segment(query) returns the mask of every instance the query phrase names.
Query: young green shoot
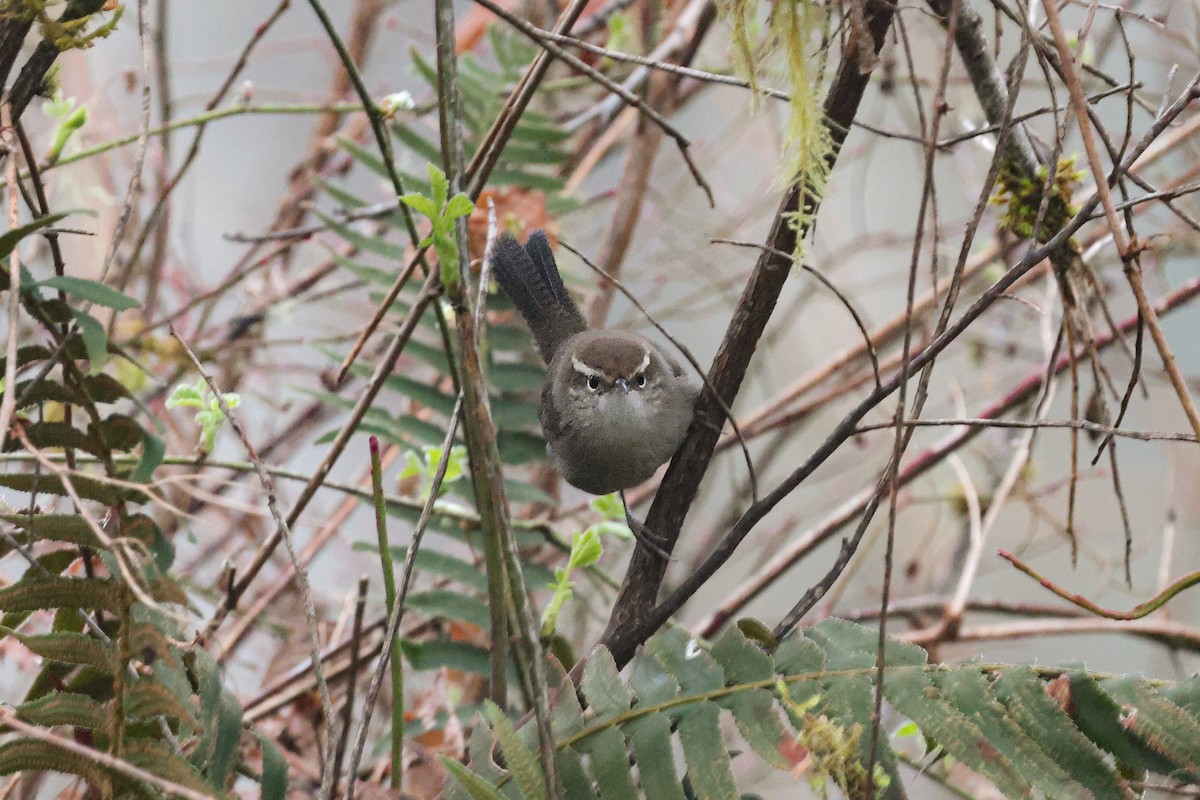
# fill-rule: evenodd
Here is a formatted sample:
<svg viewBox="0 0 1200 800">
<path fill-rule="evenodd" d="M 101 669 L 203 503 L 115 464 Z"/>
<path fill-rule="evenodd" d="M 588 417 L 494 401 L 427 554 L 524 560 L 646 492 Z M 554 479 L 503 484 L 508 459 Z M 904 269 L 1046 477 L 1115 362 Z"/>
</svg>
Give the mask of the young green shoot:
<svg viewBox="0 0 1200 800">
<path fill-rule="evenodd" d="M 201 430 L 198 448 L 205 454 L 211 453 L 215 443 L 215 438 L 226 418 L 217 398 L 211 394 L 204 379 L 200 377 L 194 385 L 179 384 L 165 402 L 166 408 L 187 407 L 199 409 L 194 416 L 194 421 L 200 426 Z M 240 395 L 232 392 L 223 394 L 224 401 L 231 410 L 240 404 Z"/>
</svg>

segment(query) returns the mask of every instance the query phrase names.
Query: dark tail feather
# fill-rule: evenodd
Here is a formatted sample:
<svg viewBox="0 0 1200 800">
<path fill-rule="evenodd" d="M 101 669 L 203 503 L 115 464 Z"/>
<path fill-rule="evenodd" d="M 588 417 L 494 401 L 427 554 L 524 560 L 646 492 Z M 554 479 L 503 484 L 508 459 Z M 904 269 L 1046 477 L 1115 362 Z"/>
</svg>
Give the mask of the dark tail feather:
<svg viewBox="0 0 1200 800">
<path fill-rule="evenodd" d="M 525 249 L 534 263 L 542 277 L 557 299 L 560 305 L 578 313 L 574 304 L 566 290 L 554 258 L 547 236 L 543 230 L 537 229 L 531 233 L 525 245 Z"/>
<path fill-rule="evenodd" d="M 512 301 L 529 325 L 543 359 L 549 364 L 560 343 L 586 329 L 586 324 L 564 287 L 547 240 L 543 231 L 535 231 L 525 248 L 510 234 L 501 234 L 492 248 L 493 273 L 499 285 Z"/>
</svg>

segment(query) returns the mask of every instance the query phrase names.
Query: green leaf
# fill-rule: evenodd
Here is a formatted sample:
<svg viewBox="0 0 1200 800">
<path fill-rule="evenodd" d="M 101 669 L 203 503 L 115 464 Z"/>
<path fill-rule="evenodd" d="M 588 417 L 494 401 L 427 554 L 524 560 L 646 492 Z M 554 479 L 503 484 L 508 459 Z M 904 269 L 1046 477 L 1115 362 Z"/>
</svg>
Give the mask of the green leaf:
<svg viewBox="0 0 1200 800">
<path fill-rule="evenodd" d="M 113 578 L 66 578 L 58 576 L 43 576 L 27 573 L 20 581 L 0 589 L 0 612 L 29 611 L 67 607 L 101 610 L 116 614 L 121 610 L 123 589 Z"/>
<path fill-rule="evenodd" d="M 360 280 L 366 283 L 383 287 L 389 287 L 395 278 L 395 271 L 365 264 L 335 253 L 333 259 L 342 267 L 350 271 Z M 398 300 L 393 309 L 398 310 L 405 314 L 410 306 Z"/>
<path fill-rule="evenodd" d="M 49 215 L 38 219 L 25 225 L 9 230 L 0 236 L 0 259 L 6 259 L 12 252 L 20 241 L 31 234 L 41 229 L 49 226 L 66 217 L 71 212 L 63 212 Z"/>
<path fill-rule="evenodd" d="M 1023 777 L 1034 783 L 1050 796 L 1068 796 L 1081 790 L 1051 757 L 1007 715 L 1005 707 L 996 701 L 984 676 L 974 669 L 952 669 L 929 676 L 946 701 L 979 729 L 983 741 L 977 744 L 968 739 L 961 743 L 956 739 L 948 739 L 944 742 L 931 732 L 927 737 L 936 741 L 969 766 L 976 753 L 994 763 L 1011 763 Z M 894 681 L 888 680 L 889 700 L 895 693 Z M 931 692 L 917 683 L 916 687 L 924 693 Z M 964 747 L 968 751 L 959 754 Z M 984 774 L 986 770 L 976 769 Z"/>
<path fill-rule="evenodd" d="M 419 611 L 431 617 L 440 617 L 447 620 L 465 620 L 486 629 L 491 622 L 486 604 L 479 598 L 457 590 L 441 589 L 435 589 L 408 595 L 405 607 Z"/>
<path fill-rule="evenodd" d="M 52 744 L 34 739 L 24 738 L 9 741 L 0 746 L 0 775 L 7 775 L 27 771 L 32 772 L 49 770 L 81 776 L 102 796 L 107 797 L 112 795 L 111 780 L 106 772 L 87 756 L 64 750 Z"/>
<path fill-rule="evenodd" d="M 136 483 L 149 483 L 153 476 L 154 472 L 164 459 L 166 451 L 166 446 L 164 441 L 148 431 L 142 430 L 142 455 L 128 479 Z"/>
<path fill-rule="evenodd" d="M 774 673 L 774 664 L 772 658 L 757 644 L 749 640 L 739 628 L 731 626 L 725 630 L 714 645 L 711 652 L 712 658 L 722 667 L 726 681 L 732 684 L 762 682 L 770 680 Z"/>
<path fill-rule="evenodd" d="M 550 175 L 544 175 L 523 170 L 496 168 L 489 177 L 489 182 L 493 185 L 508 185 L 537 190 L 548 193 L 559 192 L 564 188 L 565 182 L 560 178 Z"/>
<path fill-rule="evenodd" d="M 679 777 L 675 768 L 675 757 L 671 745 L 671 720 L 664 714 L 653 714 L 637 721 L 631 732 L 630 740 L 639 770 L 640 783 L 644 797 L 665 800 L 686 800 Z"/>
<path fill-rule="evenodd" d="M 432 191 L 432 198 L 435 214 L 426 215 L 433 219 L 437 216 L 439 211 L 445 207 L 449 194 L 449 181 L 445 173 L 431 161 L 427 166 L 429 180 Z"/>
<path fill-rule="evenodd" d="M 68 493 L 59 476 L 39 473 L 0 473 L 0 486 L 27 493 L 44 493 L 67 496 Z M 71 484 L 80 497 L 97 501 L 107 506 L 115 506 L 121 504 L 124 495 L 121 489 L 98 480 L 75 474 L 71 479 Z"/>
<path fill-rule="evenodd" d="M 469 794 L 472 800 L 506 800 L 500 793 L 481 778 L 459 762 L 446 756 L 439 756 L 441 763 L 454 778 Z"/>
<path fill-rule="evenodd" d="M 406 658 L 414 669 L 421 671 L 446 667 L 482 675 L 490 674 L 490 663 L 488 655 L 484 649 L 470 644 L 442 639 L 435 639 L 418 643 L 405 639 L 402 643 L 402 648 Z"/>
<path fill-rule="evenodd" d="M 200 715 L 198 720 L 200 727 L 200 740 L 190 757 L 191 764 L 199 770 L 213 761 L 219 736 L 220 726 L 222 686 L 218 667 L 215 661 L 206 650 L 197 650 L 189 671 L 193 674 L 197 688 L 196 693 Z"/>
<path fill-rule="evenodd" d="M 886 694 L 889 701 L 903 714 L 916 722 L 924 733 L 957 757 L 968 767 L 992 780 L 1006 797 L 1024 797 L 1032 794 L 1032 787 L 1026 778 L 994 743 L 988 739 L 976 724 L 955 710 L 932 688 L 927 675 L 907 670 L 901 670 L 885 677 Z M 1066 788 L 1061 782 L 1067 777 L 1060 772 L 1052 782 L 1059 791 Z"/>
<path fill-rule="evenodd" d="M 786 731 L 779 717 L 774 696 L 766 689 L 751 689 L 732 693 L 725 699 L 718 701 L 718 705 L 731 711 L 738 729 L 742 736 L 764 762 L 780 770 L 789 770 L 793 764 L 783 755 L 784 749 L 792 743 L 794 737 Z"/>
<path fill-rule="evenodd" d="M 201 377 L 194 385 L 178 384 L 165 401 L 165 407 L 169 409 L 177 407 L 186 407 L 205 408 L 208 393 L 207 384 Z"/>
<path fill-rule="evenodd" d="M 589 501 L 590 507 L 606 519 L 624 521 L 626 517 L 624 506 L 620 499 L 619 494 L 614 492 L 606 495 L 596 496 Z"/>
<path fill-rule="evenodd" d="M 402 202 L 430 219 L 436 218 L 438 212 L 438 208 L 433 201 L 422 195 L 415 193 L 410 193 L 399 197 Z"/>
<path fill-rule="evenodd" d="M 546 797 L 544 776 L 532 751 L 521 741 L 511 721 L 490 699 L 485 703 L 484 712 L 499 740 L 510 773 L 521 790 L 524 800 L 542 800 Z"/>
<path fill-rule="evenodd" d="M 285 800 L 287 789 L 287 762 L 279 749 L 272 739 L 261 733 L 256 733 L 262 752 L 263 766 L 261 784 L 261 800 Z"/>
<path fill-rule="evenodd" d="M 502 461 L 505 465 L 517 466 L 534 462 L 544 461 L 547 457 L 546 442 L 540 435 L 525 431 L 506 429 L 500 429 L 497 433 L 497 445 Z"/>
<path fill-rule="evenodd" d="M 166 742 L 140 738 L 128 739 L 122 757 L 130 763 L 169 781 L 182 785 L 202 793 L 207 793 L 208 789 L 202 777 L 194 767 L 175 753 Z"/>
<path fill-rule="evenodd" d="M 74 692 L 54 691 L 16 707 L 17 714 L 23 720 L 45 727 L 65 725 L 92 730 L 103 728 L 108 723 L 110 715 L 101 702 L 84 694 Z"/>
<path fill-rule="evenodd" d="M 66 664 L 89 666 L 100 672 L 111 673 L 113 669 L 113 647 L 89 635 L 82 633 L 66 631 L 37 634 L 25 634 L 0 626 L 0 634 L 15 638 L 31 651 L 42 658 Z"/>
<path fill-rule="evenodd" d="M 1114 698 L 1103 690 L 1094 678 L 1079 669 L 1070 674 L 1071 700 L 1075 710 L 1073 716 L 1074 723 L 1094 742 L 1124 764 L 1142 764 L 1155 772 L 1166 773 L 1173 768 L 1172 762 L 1140 742 L 1126 727 L 1122 708 Z"/>
<path fill-rule="evenodd" d="M 379 157 L 363 148 L 353 141 L 349 139 L 338 137 L 337 143 L 340 148 L 352 155 L 356 161 L 378 176 L 390 180 L 390 173 L 387 167 Z"/>
<path fill-rule="evenodd" d="M 394 135 L 417 156 L 427 162 L 434 162 L 441 159 L 440 149 L 410 127 L 404 123 L 398 122 L 391 127 Z"/>
<path fill-rule="evenodd" d="M 630 669 L 629 687 L 636 695 L 636 707 L 641 708 L 671 701 L 680 694 L 680 687 L 673 675 L 663 669 L 660 663 L 646 652 L 639 652 L 632 659 Z"/>
<path fill-rule="evenodd" d="M 79 327 L 80 333 L 89 359 L 90 371 L 94 374 L 100 371 L 106 363 L 108 354 L 108 338 L 104 327 L 101 323 L 88 313 L 72 308 L 72 313 Z"/>
<path fill-rule="evenodd" d="M 43 287 L 57 289 L 99 305 L 119 311 L 141 307 L 140 302 L 100 282 L 66 275 L 58 275 L 42 281 L 37 285 Z"/>
<path fill-rule="evenodd" d="M 465 193 L 459 193 L 449 200 L 443 215 L 445 219 L 450 220 L 469 215 L 473 212 L 475 205 Z"/>
<path fill-rule="evenodd" d="M 593 782 L 587 772 L 582 759 L 574 749 L 564 748 L 557 751 L 556 756 L 557 770 L 565 791 L 563 796 L 572 800 L 593 800 L 597 797 Z"/>
<path fill-rule="evenodd" d="M 37 514 L 33 515 L 21 514 L 6 514 L 0 516 L 5 521 L 15 525 L 41 539 L 65 542 L 96 548 L 102 545 L 85 519 L 80 516 L 72 514 Z"/>
<path fill-rule="evenodd" d="M 389 261 L 396 262 L 403 259 L 405 252 L 404 248 L 378 236 L 374 236 L 361 233 L 349 225 L 335 219 L 319 211 L 313 213 L 331 230 L 359 250 L 377 255 Z M 413 195 L 405 195 L 406 198 Z"/>
<path fill-rule="evenodd" d="M 494 388 L 502 392 L 522 392 L 530 395 L 541 388 L 547 372 L 543 366 L 526 363 L 513 363 L 494 361 L 489 365 L 489 377 Z M 519 347 L 522 352 L 530 345 L 529 333 L 525 332 L 523 338 L 519 340 Z M 498 325 L 488 329 L 489 341 L 495 348 L 498 344 L 495 340 L 493 334 L 500 329 Z"/>
<path fill-rule="evenodd" d="M 730 758 L 721 737 L 719 721 L 719 707 L 710 701 L 686 707 L 677 726 L 688 768 L 688 773 L 698 800 L 735 800 L 739 795 L 732 775 Z"/>
<path fill-rule="evenodd" d="M 1126 728 L 1154 751 L 1173 762 L 1178 773 L 1171 776 L 1192 783 L 1200 781 L 1200 733 L 1200 724 L 1181 708 L 1164 697 L 1142 679 L 1134 676 L 1107 682 L 1105 687 L 1118 702 L 1122 702 L 1136 709 L 1136 714 L 1130 715 L 1126 721 Z"/>
<path fill-rule="evenodd" d="M 216 737 L 212 756 L 204 772 L 210 787 L 219 792 L 223 792 L 228 778 L 236 762 L 241 732 L 242 709 L 236 698 L 229 691 L 221 691 L 216 726 Z"/>
<path fill-rule="evenodd" d="M 637 800 L 638 795 L 634 784 L 623 735 L 615 728 L 608 727 L 579 741 L 578 748 L 591 754 L 593 772 L 598 785 L 601 789 L 603 800 Z"/>
<path fill-rule="evenodd" d="M 1068 773 L 1076 781 L 1089 789 L 1097 800 L 1127 800 L 1130 796 L 1097 747 L 1085 737 L 1060 708 L 1046 693 L 1040 680 L 1027 668 L 1017 667 L 1003 671 L 993 685 L 996 695 L 1017 723 L 1046 751 L 1047 755 Z"/>
<path fill-rule="evenodd" d="M 568 562 L 571 567 L 586 567 L 595 564 L 603 554 L 603 546 L 599 536 L 593 527 L 581 533 L 576 532 L 572 538 L 572 547 Z"/>
<path fill-rule="evenodd" d="M 586 662 L 581 683 L 581 687 L 591 707 L 601 721 L 627 711 L 630 707 L 632 700 L 630 693 L 622 682 L 611 653 L 606 649 L 598 649 Z"/>
<path fill-rule="evenodd" d="M 724 686 L 724 671 L 712 658 L 709 653 L 701 648 L 696 640 L 691 638 L 681 629 L 672 627 L 663 630 L 653 636 L 646 644 L 646 650 L 658 660 L 678 681 L 683 692 L 687 694 L 715 691 Z"/>
<path fill-rule="evenodd" d="M 564 675 L 559 682 L 559 692 L 557 701 L 551 709 L 551 721 L 552 731 L 556 741 L 560 741 L 566 738 L 573 736 L 584 728 L 583 710 L 576 693 L 576 689 L 570 678 Z"/>
<path fill-rule="evenodd" d="M 454 580 L 481 593 L 486 591 L 487 585 L 486 576 L 480 567 L 456 557 L 433 550 L 426 546 L 419 550 L 415 558 L 415 566 L 420 572 L 430 573 Z M 408 552 L 408 546 L 394 546 L 390 548 L 393 559 L 398 566 L 404 563 Z M 378 552 L 377 547 L 370 543 L 356 543 L 353 549 L 361 551 Z"/>
<path fill-rule="evenodd" d="M 365 200 L 345 189 L 323 179 L 316 179 L 321 190 L 327 194 L 341 206 L 345 210 L 354 210 L 364 208 L 370 204 Z"/>
<path fill-rule="evenodd" d="M 559 501 L 543 490 L 527 482 L 506 478 L 504 482 L 505 492 L 510 502 L 515 504 L 528 503 L 537 503 L 555 507 Z"/>
<path fill-rule="evenodd" d="M 391 390 L 396 391 L 447 416 L 453 409 L 455 397 L 442 392 L 426 383 L 414 379 L 404 375 L 394 374 L 387 377 L 384 385 Z"/>
<path fill-rule="evenodd" d="M 132 719 L 150 719 L 160 716 L 178 721 L 192 728 L 197 726 L 189 702 L 186 706 L 171 690 L 151 677 L 137 680 L 127 693 L 124 706 L 125 713 Z"/>
</svg>

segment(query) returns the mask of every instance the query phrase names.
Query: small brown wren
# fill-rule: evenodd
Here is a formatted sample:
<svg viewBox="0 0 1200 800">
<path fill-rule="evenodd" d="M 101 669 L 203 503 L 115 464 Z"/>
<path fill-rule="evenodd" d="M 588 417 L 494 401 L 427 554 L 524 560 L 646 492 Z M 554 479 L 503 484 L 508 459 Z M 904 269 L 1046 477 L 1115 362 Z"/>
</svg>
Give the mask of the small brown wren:
<svg viewBox="0 0 1200 800">
<path fill-rule="evenodd" d="M 689 428 L 698 391 L 688 380 L 679 365 L 650 340 L 636 333 L 613 330 L 590 330 L 564 286 L 545 232 L 535 229 L 524 248 L 512 235 L 502 234 L 491 249 L 495 279 L 526 320 L 548 369 L 538 413 L 551 455 L 563 478 L 570 484 L 591 494 L 605 494 L 630 488 L 645 481 L 674 454 Z"/>
</svg>

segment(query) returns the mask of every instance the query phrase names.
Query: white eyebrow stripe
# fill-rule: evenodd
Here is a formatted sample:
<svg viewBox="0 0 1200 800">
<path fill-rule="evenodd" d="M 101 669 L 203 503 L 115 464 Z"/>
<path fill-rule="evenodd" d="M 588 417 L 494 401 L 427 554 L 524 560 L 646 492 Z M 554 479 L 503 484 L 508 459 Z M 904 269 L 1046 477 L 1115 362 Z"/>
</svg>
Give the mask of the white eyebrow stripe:
<svg viewBox="0 0 1200 800">
<path fill-rule="evenodd" d="M 572 355 L 572 367 L 578 372 L 589 377 L 603 378 L 607 380 L 607 376 L 600 370 L 595 369 L 589 366 Z"/>
<path fill-rule="evenodd" d="M 644 352 L 644 357 L 634 374 L 639 373 L 643 371 L 649 366 L 651 358 L 649 350 Z"/>
</svg>

